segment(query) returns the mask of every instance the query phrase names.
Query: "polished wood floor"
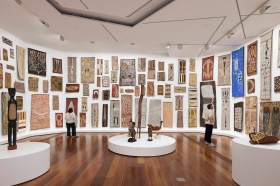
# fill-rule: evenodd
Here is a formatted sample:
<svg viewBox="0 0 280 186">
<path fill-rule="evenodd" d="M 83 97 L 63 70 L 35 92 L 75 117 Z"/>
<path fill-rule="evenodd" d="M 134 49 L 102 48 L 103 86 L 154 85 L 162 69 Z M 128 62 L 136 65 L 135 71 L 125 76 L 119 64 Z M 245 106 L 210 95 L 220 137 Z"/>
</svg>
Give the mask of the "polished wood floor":
<svg viewBox="0 0 280 186">
<path fill-rule="evenodd" d="M 213 140 L 217 145 L 215 148 L 204 145 L 203 134 L 195 133 L 164 133 L 176 139 L 177 143 L 176 151 L 170 154 L 158 157 L 132 157 L 115 154 L 107 149 L 107 142 L 108 138 L 118 133 L 79 133 L 80 138 L 74 139 L 67 139 L 65 134 L 59 134 L 33 137 L 21 140 L 18 142 L 30 141 L 50 143 L 51 149 L 51 167 L 49 171 L 40 177 L 20 185 L 63 185 L 67 186 L 72 185 L 100 185 L 111 186 L 115 185 L 126 186 L 171 186 L 175 185 L 206 186 L 214 185 L 221 186 L 237 185 L 232 179 L 231 170 L 232 166 L 231 153 L 231 138 L 220 136 L 213 136 Z"/>
</svg>

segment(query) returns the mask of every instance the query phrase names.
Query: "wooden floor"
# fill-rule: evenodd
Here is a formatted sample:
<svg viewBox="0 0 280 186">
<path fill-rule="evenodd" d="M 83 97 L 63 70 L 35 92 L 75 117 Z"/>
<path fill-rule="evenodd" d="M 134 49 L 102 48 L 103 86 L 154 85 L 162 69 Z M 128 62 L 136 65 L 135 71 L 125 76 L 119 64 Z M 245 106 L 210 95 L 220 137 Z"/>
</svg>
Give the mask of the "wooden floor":
<svg viewBox="0 0 280 186">
<path fill-rule="evenodd" d="M 80 138 L 74 139 L 67 139 L 65 134 L 59 134 L 33 137 L 18 141 L 20 142 L 27 141 L 44 142 L 49 143 L 51 147 L 51 167 L 49 171 L 40 177 L 20 185 L 63 185 L 67 186 L 72 185 L 106 185 L 111 186 L 115 185 L 132 186 L 171 186 L 175 185 L 208 186 L 213 185 L 222 186 L 237 185 L 232 179 L 231 170 L 232 166 L 231 153 L 231 138 L 220 136 L 213 136 L 213 142 L 218 145 L 213 148 L 204 145 L 203 134 L 193 133 L 164 133 L 176 139 L 177 143 L 176 151 L 170 154 L 158 157 L 150 157 L 146 158 L 140 157 L 132 157 L 115 154 L 107 149 L 107 144 L 108 138 L 118 133 L 79 133 Z"/>
</svg>

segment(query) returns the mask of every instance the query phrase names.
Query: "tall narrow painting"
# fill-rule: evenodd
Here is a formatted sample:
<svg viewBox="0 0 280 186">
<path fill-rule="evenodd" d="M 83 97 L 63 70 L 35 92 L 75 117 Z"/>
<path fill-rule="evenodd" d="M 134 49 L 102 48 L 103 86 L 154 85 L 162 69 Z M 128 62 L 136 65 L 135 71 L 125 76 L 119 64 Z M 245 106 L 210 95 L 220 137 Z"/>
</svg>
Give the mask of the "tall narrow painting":
<svg viewBox="0 0 280 186">
<path fill-rule="evenodd" d="M 243 104 L 245 103 L 241 102 L 236 102 L 238 103 L 234 103 L 234 131 L 242 132 L 243 128 L 243 107 L 244 109 Z"/>
<path fill-rule="evenodd" d="M 172 128 L 173 126 L 173 102 L 163 102 L 163 127 L 168 128 Z"/>
<path fill-rule="evenodd" d="M 205 118 L 207 107 L 208 104 L 212 104 L 214 108 L 214 124 L 213 128 L 217 128 L 216 111 L 216 85 L 215 81 L 210 81 L 206 82 L 200 82 L 200 125 L 201 127 L 205 127 Z"/>
<path fill-rule="evenodd" d="M 162 119 L 161 115 L 162 109 L 161 111 L 162 105 L 161 101 L 160 99 L 156 99 L 154 100 L 150 100 L 149 109 L 148 123 L 153 125 L 154 126 L 160 126 L 161 124 Z"/>
<path fill-rule="evenodd" d="M 226 55 L 220 56 L 218 58 L 218 86 L 221 86 L 230 85 L 230 54 Z"/>
<path fill-rule="evenodd" d="M 127 128 L 129 125 L 129 121 L 132 120 L 132 95 L 121 95 L 121 119 L 122 117 L 121 123 L 121 127 L 123 128 Z"/>
<path fill-rule="evenodd" d="M 3 86 L 3 66 L 0 62 L 0 87 L 2 90 Z"/>
<path fill-rule="evenodd" d="M 183 128 L 183 124 L 184 126 L 183 121 L 184 121 L 183 118 L 183 111 L 178 111 L 177 114 L 177 128 Z"/>
<path fill-rule="evenodd" d="M 98 103 L 92 103 L 91 106 L 91 126 L 94 128 L 98 128 L 99 116 L 99 112 Z"/>
<path fill-rule="evenodd" d="M 179 65 L 178 84 L 185 84 L 186 82 L 186 60 L 180 59 L 178 59 Z"/>
<path fill-rule="evenodd" d="M 147 98 L 143 98 L 142 104 L 141 123 L 141 127 L 144 128 L 146 127 L 146 123 L 147 111 Z M 138 126 L 138 113 L 139 115 L 138 111 L 139 103 L 139 98 L 135 98 L 135 123 L 137 128 Z"/>
<path fill-rule="evenodd" d="M 117 71 L 118 69 L 118 56 L 112 56 L 111 60 L 112 62 L 112 70 Z"/>
<path fill-rule="evenodd" d="M 8 134 L 8 102 L 10 98 L 10 97 L 8 92 L 2 92 L 1 94 L 1 98 L 2 114 L 2 134 L 3 136 Z"/>
<path fill-rule="evenodd" d="M 232 52 L 232 96 L 235 97 L 243 97 L 244 95 L 244 47 L 241 48 Z"/>
<path fill-rule="evenodd" d="M 168 64 L 168 81 L 173 81 L 174 79 L 174 64 Z"/>
<path fill-rule="evenodd" d="M 155 72 L 156 74 L 155 69 L 155 60 L 149 60 L 148 63 L 148 79 L 155 79 Z"/>
<path fill-rule="evenodd" d="M 247 75 L 249 76 L 257 74 L 257 51 L 258 45 L 257 47 L 258 42 L 256 41 L 247 46 Z"/>
<path fill-rule="evenodd" d="M 120 118 L 120 101 L 118 100 L 111 100 L 110 103 L 110 127 L 115 128 L 119 128 L 120 126 L 121 119 Z"/>
<path fill-rule="evenodd" d="M 146 72 L 146 58 L 138 58 L 138 72 Z"/>
<path fill-rule="evenodd" d="M 103 59 L 97 59 L 97 75 L 102 75 L 103 73 Z"/>
<path fill-rule="evenodd" d="M 66 111 L 65 111 L 67 114 L 68 109 L 71 108 L 73 109 L 73 111 L 77 117 L 78 111 L 78 98 L 66 98 Z"/>
<path fill-rule="evenodd" d="M 196 128 L 197 126 L 197 108 L 190 108 L 192 107 L 188 108 L 188 127 L 191 128 Z"/>
<path fill-rule="evenodd" d="M 214 72 L 213 70 L 214 66 L 214 56 L 209 56 L 211 57 L 203 58 L 202 59 L 202 81 L 206 81 L 213 80 L 213 76 Z"/>
<path fill-rule="evenodd" d="M 135 86 L 136 82 L 136 78 L 135 63 L 135 59 L 121 59 L 120 64 L 120 78 L 119 85 L 122 86 Z"/>
<path fill-rule="evenodd" d="M 190 62 L 189 69 L 190 72 L 196 72 L 196 59 L 194 58 L 190 58 Z"/>
<path fill-rule="evenodd" d="M 86 127 L 86 113 L 80 113 L 80 127 L 82 128 Z"/>
<path fill-rule="evenodd" d="M 17 64 L 18 76 L 19 80 L 24 80 L 25 78 L 25 49 L 19 46 L 16 46 L 16 58 Z"/>
<path fill-rule="evenodd" d="M 57 73 L 62 74 L 63 73 L 62 60 L 62 59 L 53 58 L 53 73 Z"/>
<path fill-rule="evenodd" d="M 31 97 L 31 112 L 30 129 L 33 130 L 48 128 L 50 127 L 50 114 L 49 99 L 49 95 L 47 94 L 33 94 Z"/>
<path fill-rule="evenodd" d="M 28 48 L 28 73 L 31 74 L 41 76 L 46 76 L 46 53 L 44 52 L 39 51 L 34 49 Z"/>
<path fill-rule="evenodd" d="M 56 128 L 62 128 L 63 126 L 63 113 L 55 113 L 55 118 Z"/>
<path fill-rule="evenodd" d="M 76 83 L 76 69 L 77 71 L 76 62 L 76 57 L 68 57 L 68 83 Z"/>
<path fill-rule="evenodd" d="M 81 57 L 81 83 L 94 83 L 94 79 L 95 75 L 94 77 L 95 72 L 94 71 L 95 67 L 94 62 L 95 64 L 95 58 L 93 57 Z"/>
<path fill-rule="evenodd" d="M 258 104 L 257 100 L 257 96 L 250 96 L 245 98 L 245 130 L 246 134 L 252 133 L 253 132 L 257 132 L 257 104 Z"/>
<path fill-rule="evenodd" d="M 102 117 L 102 127 L 107 127 L 108 123 L 108 104 L 103 104 Z"/>
<path fill-rule="evenodd" d="M 222 108 L 221 117 L 221 129 L 224 130 L 230 130 L 230 88 L 223 88 L 221 89 L 222 95 L 222 105 L 221 110 Z"/>
</svg>

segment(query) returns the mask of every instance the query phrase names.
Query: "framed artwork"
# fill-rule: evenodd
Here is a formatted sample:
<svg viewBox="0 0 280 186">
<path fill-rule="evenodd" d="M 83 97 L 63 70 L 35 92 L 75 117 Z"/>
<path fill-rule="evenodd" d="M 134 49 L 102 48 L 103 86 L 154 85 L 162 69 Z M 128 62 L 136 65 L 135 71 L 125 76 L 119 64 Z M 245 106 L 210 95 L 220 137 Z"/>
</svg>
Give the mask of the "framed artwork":
<svg viewBox="0 0 280 186">
<path fill-rule="evenodd" d="M 38 88 L 39 78 L 33 77 L 28 77 L 28 90 L 34 92 L 38 92 Z"/>
<path fill-rule="evenodd" d="M 177 111 L 177 128 L 183 128 L 183 111 Z"/>
<path fill-rule="evenodd" d="M 112 70 L 117 71 L 118 71 L 118 56 L 112 56 L 112 60 L 111 58 L 112 62 Z"/>
<path fill-rule="evenodd" d="M 104 74 L 109 74 L 109 60 L 104 60 L 105 65 Z"/>
<path fill-rule="evenodd" d="M 260 99 L 263 100 L 270 100 L 271 98 L 271 72 L 272 52 L 272 39 L 273 31 L 271 31 L 267 33 L 260 37 L 261 44 L 260 45 L 260 49 L 261 69 L 261 75 L 260 90 L 261 94 Z"/>
<path fill-rule="evenodd" d="M 10 58 L 13 59 L 14 59 L 14 49 L 11 48 L 10 51 Z"/>
<path fill-rule="evenodd" d="M 3 86 L 3 66 L 0 62 L 0 87 L 2 90 Z"/>
<path fill-rule="evenodd" d="M 189 71 L 191 72 L 195 72 L 196 70 L 196 59 L 194 58 L 190 58 L 190 62 Z"/>
<path fill-rule="evenodd" d="M 102 117 L 102 127 L 107 127 L 108 123 L 108 104 L 103 104 Z"/>
<path fill-rule="evenodd" d="M 82 112 L 87 112 L 87 97 L 82 97 Z"/>
<path fill-rule="evenodd" d="M 125 93 L 134 93 L 134 90 L 132 89 L 125 89 Z"/>
<path fill-rule="evenodd" d="M 258 41 L 256 41 L 247 46 L 247 75 L 249 76 L 257 74 L 257 51 L 258 45 L 257 47 Z"/>
<path fill-rule="evenodd" d="M 255 79 L 248 79 L 247 82 L 247 90 L 248 88 L 247 92 L 248 90 L 248 94 L 255 93 Z"/>
<path fill-rule="evenodd" d="M 165 98 L 171 98 L 171 84 L 165 84 Z"/>
<path fill-rule="evenodd" d="M 135 91 L 134 92 L 135 94 L 134 95 L 135 97 L 139 97 L 140 95 L 140 86 L 135 86 Z"/>
<path fill-rule="evenodd" d="M 147 109 L 147 98 L 143 98 L 142 102 L 141 113 L 141 128 L 145 128 L 146 126 Z M 135 126 L 137 129 L 138 125 L 138 115 L 139 117 L 138 113 L 139 115 L 138 111 L 139 103 L 139 98 L 135 98 L 135 125 L 137 126 Z"/>
<path fill-rule="evenodd" d="M 23 96 L 16 96 L 17 106 L 17 110 L 22 110 L 23 108 Z"/>
<path fill-rule="evenodd" d="M 155 60 L 149 60 L 148 63 L 148 79 L 155 79 Z"/>
<path fill-rule="evenodd" d="M 183 96 L 175 96 L 176 103 L 175 108 L 175 110 L 183 110 Z"/>
<path fill-rule="evenodd" d="M 62 60 L 62 59 L 53 58 L 53 73 L 57 73 L 62 74 L 63 73 Z"/>
<path fill-rule="evenodd" d="M 213 128 L 217 128 L 216 111 L 217 110 L 216 103 L 216 85 L 215 81 L 209 81 L 207 82 L 200 82 L 200 125 L 201 127 L 205 127 L 205 118 L 207 107 L 207 105 L 211 103 L 213 105 L 214 109 L 214 124 Z"/>
<path fill-rule="evenodd" d="M 5 76 L 5 88 L 11 88 L 12 82 L 12 78 L 11 73 L 7 73 L 6 71 Z"/>
<path fill-rule="evenodd" d="M 151 96 L 150 97 L 154 96 L 154 82 L 152 81 L 148 81 L 147 88 L 147 96 Z"/>
<path fill-rule="evenodd" d="M 94 83 L 95 73 L 95 58 L 93 57 L 81 57 L 81 83 Z"/>
<path fill-rule="evenodd" d="M 19 46 L 16 46 L 16 58 L 17 66 L 18 76 L 19 80 L 24 80 L 25 78 L 25 49 Z"/>
<path fill-rule="evenodd" d="M 164 62 L 158 62 L 158 71 L 164 71 Z"/>
<path fill-rule="evenodd" d="M 112 98 L 119 98 L 119 85 L 117 84 L 112 84 Z"/>
<path fill-rule="evenodd" d="M 97 77 L 97 87 L 100 87 L 101 85 L 101 77 Z"/>
<path fill-rule="evenodd" d="M 146 58 L 138 58 L 138 72 L 146 72 Z"/>
<path fill-rule="evenodd" d="M 18 112 L 17 118 L 18 120 L 18 127 L 19 131 L 22 131 L 26 129 L 26 112 L 24 111 L 22 112 Z"/>
<path fill-rule="evenodd" d="M 174 79 L 174 64 L 168 64 L 168 81 L 173 81 Z"/>
<path fill-rule="evenodd" d="M 178 84 L 185 84 L 186 82 L 186 60 L 178 59 L 179 63 L 179 71 Z"/>
<path fill-rule="evenodd" d="M 164 95 L 164 86 L 162 85 L 158 85 L 157 90 L 157 94 L 160 95 Z M 139 88 L 139 90 L 140 90 L 140 89 Z"/>
<path fill-rule="evenodd" d="M 63 126 L 63 113 L 55 113 L 56 128 L 62 128 Z"/>
<path fill-rule="evenodd" d="M 76 57 L 68 57 L 68 83 L 76 83 L 77 79 L 76 81 L 76 73 L 77 69 L 76 64 Z"/>
<path fill-rule="evenodd" d="M 94 128 L 98 128 L 99 118 L 99 108 L 98 103 L 92 103 L 91 106 L 91 126 Z"/>
<path fill-rule="evenodd" d="M 218 58 L 218 86 L 222 86 L 229 85 L 231 84 L 230 79 L 230 54 L 226 55 L 220 56 Z"/>
<path fill-rule="evenodd" d="M 160 99 L 153 99 L 155 100 L 150 100 L 149 109 L 148 123 L 153 125 L 154 126 L 160 126 L 161 124 L 162 119 L 161 114 L 162 112 L 161 107 L 162 109 L 162 104 Z"/>
<path fill-rule="evenodd" d="M 244 95 L 244 47 L 241 48 L 232 52 L 232 96 L 235 97 L 243 97 Z"/>
<path fill-rule="evenodd" d="M 53 110 L 59 110 L 59 96 L 57 95 L 53 95 L 52 98 L 52 102 Z"/>
<path fill-rule="evenodd" d="M 93 97 L 91 97 L 95 100 L 97 100 L 99 95 L 99 89 L 94 89 L 93 92 Z"/>
<path fill-rule="evenodd" d="M 75 113 L 76 116 L 78 116 L 78 98 L 66 98 L 66 108 L 65 113 L 67 113 L 68 109 L 71 108 L 72 108 L 74 113 Z"/>
<path fill-rule="evenodd" d="M 49 84 L 48 80 L 43 80 L 43 93 L 48 93 L 49 85 Z"/>
<path fill-rule="evenodd" d="M 195 73 L 189 73 L 189 86 L 196 87 L 197 85 L 197 74 Z"/>
<path fill-rule="evenodd" d="M 7 70 L 11 70 L 14 71 L 15 69 L 15 67 L 11 65 L 8 65 L 7 63 L 6 68 Z"/>
<path fill-rule="evenodd" d="M 30 74 L 42 76 L 46 76 L 46 53 L 44 52 L 39 51 L 34 49 L 28 48 L 28 73 Z"/>
<path fill-rule="evenodd" d="M 97 59 L 97 75 L 102 75 L 103 73 L 103 59 Z"/>
<path fill-rule="evenodd" d="M 146 83 L 146 75 L 144 74 L 138 74 L 138 85 L 145 85 Z"/>
<path fill-rule="evenodd" d="M 80 128 L 82 128 L 86 127 L 86 113 L 80 113 Z"/>
<path fill-rule="evenodd" d="M 163 102 L 163 127 L 168 128 L 172 128 L 173 126 L 173 102 Z"/>
<path fill-rule="evenodd" d="M 188 110 L 188 127 L 191 128 L 196 128 L 197 126 L 197 108 L 189 107 Z M 178 113 L 179 115 L 179 112 L 183 112 L 182 111 L 178 111 Z"/>
<path fill-rule="evenodd" d="M 186 93 L 186 87 L 178 86 L 174 86 L 174 93 Z"/>
<path fill-rule="evenodd" d="M 89 84 L 83 84 L 83 96 L 89 96 Z"/>
<path fill-rule="evenodd" d="M 160 81 L 165 81 L 165 72 L 158 72 L 157 80 Z"/>
<path fill-rule="evenodd" d="M 63 87 L 62 89 L 63 83 L 63 77 L 59 76 L 51 76 L 51 91 L 63 91 Z"/>
<path fill-rule="evenodd" d="M 102 96 L 102 100 L 110 100 L 110 90 L 103 90 L 102 93 L 103 93 Z"/>
<path fill-rule="evenodd" d="M 120 101 L 118 100 L 111 100 L 110 103 L 110 127 L 115 128 L 119 128 L 120 126 L 121 119 L 120 116 Z"/>
<path fill-rule="evenodd" d="M 110 85 L 110 77 L 108 76 L 102 76 L 102 87 L 109 87 Z"/>
<path fill-rule="evenodd" d="M 274 92 L 279 93 L 280 91 L 280 76 L 276 76 L 278 77 L 274 77 Z"/>
<path fill-rule="evenodd" d="M 135 86 L 136 82 L 136 78 L 135 63 L 135 59 L 121 59 L 120 62 L 120 81 L 119 85 L 122 86 Z"/>
<path fill-rule="evenodd" d="M 14 89 L 15 88 L 17 93 L 25 93 L 25 84 L 26 83 L 22 82 L 15 81 L 14 85 Z"/>
<path fill-rule="evenodd" d="M 3 49 L 3 60 L 8 61 L 8 50 L 4 48 Z"/>
<path fill-rule="evenodd" d="M 49 95 L 47 94 L 33 94 L 31 97 L 31 112 L 30 129 L 33 130 L 48 128 L 50 128 L 50 114 L 49 99 Z"/>
<path fill-rule="evenodd" d="M 118 77 L 118 71 L 111 71 L 111 83 L 117 83 Z"/>
<path fill-rule="evenodd" d="M 197 88 L 189 88 L 188 91 L 188 97 L 189 101 L 188 99 L 189 107 L 197 107 L 198 102 L 197 101 L 197 96 L 198 98 L 197 93 Z"/>
<path fill-rule="evenodd" d="M 222 95 L 222 104 L 221 121 L 221 129 L 224 130 L 230 130 L 230 88 L 223 88 L 221 89 Z"/>
<path fill-rule="evenodd" d="M 277 63 L 277 67 L 280 68 L 280 32 L 279 30 L 278 37 L 278 56 Z"/>
<path fill-rule="evenodd" d="M 80 84 L 66 84 L 66 87 L 65 92 L 68 93 L 78 93 L 80 88 Z"/>
<path fill-rule="evenodd" d="M 243 102 L 237 102 L 239 103 L 234 103 L 234 131 L 242 132 L 243 128 Z"/>
<path fill-rule="evenodd" d="M 211 57 L 203 58 L 202 59 L 202 81 L 206 81 L 213 80 L 213 76 L 214 70 L 213 72 L 214 64 L 214 56 L 209 56 Z"/>
<path fill-rule="evenodd" d="M 8 134 L 8 102 L 10 98 L 10 97 L 8 92 L 1 92 L 1 100 L 2 116 L 2 136 L 4 136 Z"/>
<path fill-rule="evenodd" d="M 2 39 L 3 43 L 4 43 L 12 47 L 13 47 L 13 41 L 3 36 L 2 35 Z"/>
<path fill-rule="evenodd" d="M 252 133 L 253 132 L 257 132 L 257 104 L 258 106 L 257 96 L 250 96 L 245 98 L 245 130 L 246 134 Z"/>
<path fill-rule="evenodd" d="M 129 124 L 129 121 L 132 120 L 132 95 L 121 95 L 121 119 L 122 117 L 121 123 L 121 127 L 124 128 L 128 128 Z"/>
</svg>

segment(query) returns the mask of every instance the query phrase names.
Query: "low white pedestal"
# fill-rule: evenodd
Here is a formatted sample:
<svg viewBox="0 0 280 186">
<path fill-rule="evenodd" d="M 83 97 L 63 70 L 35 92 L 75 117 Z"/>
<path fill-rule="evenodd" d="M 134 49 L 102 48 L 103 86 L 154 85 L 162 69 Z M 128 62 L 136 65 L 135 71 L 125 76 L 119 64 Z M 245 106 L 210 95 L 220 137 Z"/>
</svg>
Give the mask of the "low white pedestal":
<svg viewBox="0 0 280 186">
<path fill-rule="evenodd" d="M 232 148 L 232 177 L 234 181 L 240 185 L 245 186 L 262 186 L 266 185 L 273 186 L 279 186 L 280 184 L 279 178 L 280 160 L 280 143 L 275 144 L 257 145 L 253 145 L 249 143 L 249 139 L 243 138 L 237 138 L 233 139 Z"/>
<path fill-rule="evenodd" d="M 148 134 L 144 133 L 145 134 L 141 134 L 141 138 L 140 139 L 136 138 L 137 141 L 132 143 L 128 142 L 128 138 L 127 134 L 114 136 L 108 139 L 108 149 L 112 151 L 119 154 L 131 156 L 158 156 L 168 154 L 176 150 L 176 141 L 175 139 L 168 136 L 163 135 L 159 134 L 160 138 L 158 139 L 153 138 L 153 141 L 147 141 L 148 137 Z"/>
<path fill-rule="evenodd" d="M 17 143 L 17 149 L 9 151 L 7 149 L 7 145 L 1 145 L 0 148 L 0 185 L 6 186 L 7 185 L 13 185 L 28 181 L 33 179 L 43 174 L 49 170 L 50 166 L 50 145 L 46 143 L 32 142 L 26 142 L 22 143 Z"/>
</svg>

